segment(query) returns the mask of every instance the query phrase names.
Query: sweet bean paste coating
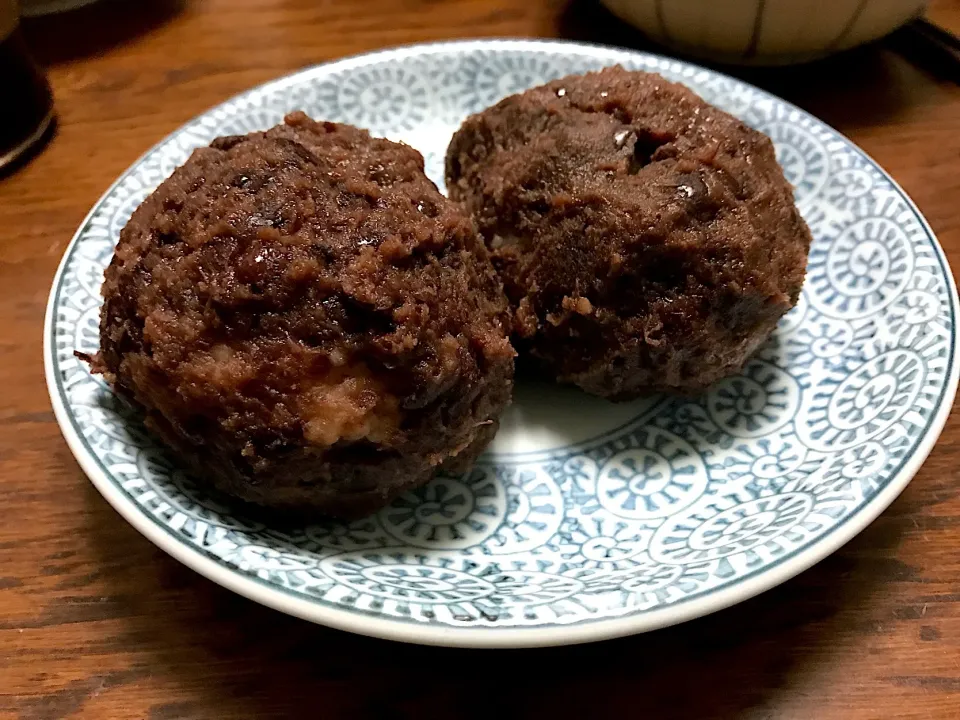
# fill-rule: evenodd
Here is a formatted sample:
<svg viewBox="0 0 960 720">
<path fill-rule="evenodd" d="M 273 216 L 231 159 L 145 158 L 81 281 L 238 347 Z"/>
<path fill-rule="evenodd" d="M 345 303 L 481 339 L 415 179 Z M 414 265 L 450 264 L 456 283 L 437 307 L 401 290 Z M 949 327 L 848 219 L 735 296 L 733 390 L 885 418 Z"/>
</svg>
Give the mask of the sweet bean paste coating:
<svg viewBox="0 0 960 720">
<path fill-rule="evenodd" d="M 426 481 L 439 466 L 460 467 L 470 464 L 496 431 L 499 415 L 511 398 L 514 352 L 507 338 L 509 312 L 500 282 L 470 219 L 424 176 L 422 156 L 414 150 L 345 125 L 315 122 L 296 112 L 273 130 L 220 139 L 197 151 L 138 208 L 124 230 L 104 280 L 100 352 L 90 361 L 115 389 L 144 408 L 147 424 L 192 465 L 200 478 L 244 500 L 278 509 L 352 517 L 374 511 L 400 492 Z"/>
<path fill-rule="evenodd" d="M 656 75 L 614 67 L 595 73 L 564 78 L 507 99 L 466 120 L 450 144 L 445 164 L 450 197 L 463 203 L 476 220 L 502 278 L 513 309 L 517 351 L 533 356 L 547 375 L 616 401 L 655 391 L 696 392 L 737 371 L 774 328 L 779 318 L 797 302 L 803 281 L 810 238 L 768 138 L 706 102 L 686 88 Z"/>
</svg>

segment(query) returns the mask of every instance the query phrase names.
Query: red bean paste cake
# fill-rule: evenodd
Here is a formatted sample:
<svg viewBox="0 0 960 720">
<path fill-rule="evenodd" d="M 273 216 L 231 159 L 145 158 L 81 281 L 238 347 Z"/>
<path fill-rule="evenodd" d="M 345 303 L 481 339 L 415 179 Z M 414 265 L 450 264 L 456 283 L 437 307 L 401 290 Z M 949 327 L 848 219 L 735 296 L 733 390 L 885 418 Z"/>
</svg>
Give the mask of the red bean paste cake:
<svg viewBox="0 0 960 720">
<path fill-rule="evenodd" d="M 780 317 L 799 300 L 811 236 L 794 203 L 792 190 L 777 162 L 770 139 L 686 89 L 657 75 L 614 67 L 595 73 L 564 78 L 509 98 L 467 119 L 452 139 L 445 162 L 449 193 L 472 214 L 499 270 L 513 311 L 513 331 L 518 352 L 530 355 L 548 376 L 612 400 L 624 400 L 655 391 L 694 393 L 735 372 L 769 335 Z"/>
<path fill-rule="evenodd" d="M 499 415 L 511 398 L 514 356 L 508 337 L 510 311 L 488 253 L 468 215 L 442 196 L 424 174 L 423 159 L 417 151 L 346 125 L 313 121 L 296 112 L 269 131 L 219 139 L 197 151 L 138 208 L 123 231 L 104 281 L 100 352 L 89 361 L 118 392 L 143 408 L 147 425 L 193 466 L 199 477 L 231 495 L 270 508 L 349 518 L 373 512 L 402 491 L 426 482 L 438 467 L 468 467 L 497 430 Z"/>
</svg>

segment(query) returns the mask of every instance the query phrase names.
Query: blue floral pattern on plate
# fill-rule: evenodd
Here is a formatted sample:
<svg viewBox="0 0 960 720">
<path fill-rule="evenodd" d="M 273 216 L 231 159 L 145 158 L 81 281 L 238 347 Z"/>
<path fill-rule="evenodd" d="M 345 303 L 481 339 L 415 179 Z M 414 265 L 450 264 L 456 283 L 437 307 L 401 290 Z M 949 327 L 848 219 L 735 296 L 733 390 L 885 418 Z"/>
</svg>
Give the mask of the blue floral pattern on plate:
<svg viewBox="0 0 960 720">
<path fill-rule="evenodd" d="M 917 209 L 881 169 L 837 133 L 793 106 L 739 81 L 675 60 L 614 49 L 530 41 L 479 41 L 403 48 L 313 68 L 252 90 L 200 116 L 156 146 L 127 171 L 96 205 L 70 246 L 54 284 L 48 309 L 46 359 L 51 397 L 70 446 L 101 492 L 146 535 L 201 572 L 257 600 L 319 622 L 376 635 L 443 644 L 537 645 L 579 641 L 650 629 L 717 609 L 764 589 L 809 566 L 869 522 L 903 488 L 935 440 L 956 391 L 956 291 L 941 251 Z M 351 122 L 414 145 L 425 154 L 428 173 L 442 186 L 442 159 L 449 136 L 463 118 L 506 95 L 563 75 L 615 64 L 656 72 L 686 85 L 770 135 L 815 237 L 803 298 L 741 374 L 718 383 L 699 399 L 655 398 L 616 408 L 551 387 L 521 395 L 491 449 L 462 477 L 446 476 L 403 496 L 378 514 L 355 522 L 271 528 L 206 490 L 145 432 L 135 415 L 72 355 L 98 347 L 99 284 L 120 230 L 141 200 L 196 148 L 216 137 L 270 127 L 288 111 L 301 108 L 323 119 Z"/>
</svg>

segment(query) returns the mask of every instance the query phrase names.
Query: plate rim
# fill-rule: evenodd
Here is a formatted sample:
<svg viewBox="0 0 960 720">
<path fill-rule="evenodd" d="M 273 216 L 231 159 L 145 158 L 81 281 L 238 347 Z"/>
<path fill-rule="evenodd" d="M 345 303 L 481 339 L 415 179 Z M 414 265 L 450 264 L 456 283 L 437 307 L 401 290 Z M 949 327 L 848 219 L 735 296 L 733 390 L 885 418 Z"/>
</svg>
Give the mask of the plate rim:
<svg viewBox="0 0 960 720">
<path fill-rule="evenodd" d="M 873 522 L 907 486 L 932 451 L 951 412 L 960 377 L 960 355 L 955 351 L 959 334 L 957 286 L 946 255 L 931 226 L 909 195 L 873 158 L 839 131 L 805 110 L 754 85 L 696 63 L 629 48 L 588 43 L 544 39 L 492 38 L 405 44 L 349 56 L 309 66 L 242 91 L 188 119 L 132 162 L 94 203 L 69 242 L 58 265 L 47 301 L 43 329 L 44 374 L 54 413 L 68 447 L 87 477 L 113 508 L 142 535 L 177 560 L 212 581 L 248 599 L 284 613 L 325 626 L 367 636 L 410 643 L 455 647 L 492 648 L 546 647 L 597 641 L 651 631 L 691 620 L 743 602 L 800 574 L 836 551 Z M 178 539 L 118 488 L 84 446 L 73 417 L 62 400 L 54 360 L 56 311 L 65 268 L 91 218 L 107 198 L 143 161 L 197 119 L 264 89 L 281 89 L 322 68 L 351 66 L 389 59 L 451 51 L 500 50 L 559 51 L 626 53 L 685 65 L 746 86 L 765 97 L 820 123 L 883 175 L 900 196 L 930 239 L 949 291 L 953 323 L 950 345 L 951 355 L 939 403 L 919 444 L 883 489 L 817 541 L 775 565 L 725 587 L 660 608 L 617 617 L 542 627 L 459 627 L 413 623 L 361 613 L 351 609 L 321 604 L 233 568 Z"/>
</svg>

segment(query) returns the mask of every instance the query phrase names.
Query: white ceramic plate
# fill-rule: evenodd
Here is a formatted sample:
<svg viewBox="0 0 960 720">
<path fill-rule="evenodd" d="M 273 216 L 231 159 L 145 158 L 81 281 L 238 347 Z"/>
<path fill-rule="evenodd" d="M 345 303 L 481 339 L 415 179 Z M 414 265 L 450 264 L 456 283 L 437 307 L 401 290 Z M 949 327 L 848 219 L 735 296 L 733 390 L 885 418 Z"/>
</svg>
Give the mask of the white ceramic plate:
<svg viewBox="0 0 960 720">
<path fill-rule="evenodd" d="M 312 68 L 254 89 L 198 117 L 157 145 L 123 174 L 91 211 L 68 249 L 53 283 L 45 325 L 46 375 L 56 415 L 71 449 L 100 492 L 140 532 L 175 557 L 220 584 L 281 611 L 349 631 L 413 642 L 466 646 L 543 646 L 596 640 L 659 628 L 732 605 L 786 580 L 831 553 L 871 522 L 903 489 L 932 448 L 950 409 L 957 386 L 956 330 L 957 295 L 947 263 L 928 225 L 906 195 L 877 165 L 839 134 L 804 112 L 749 85 L 690 64 L 641 53 L 555 42 L 477 41 L 399 48 Z M 618 406 L 550 385 L 521 385 L 492 447 L 465 477 L 442 477 L 359 523 L 279 528 L 239 513 L 192 478 L 143 429 L 138 418 L 72 355 L 75 349 L 93 353 L 98 345 L 99 287 L 120 230 L 136 207 L 191 151 L 218 136 L 266 128 L 297 107 L 316 117 L 352 123 L 417 147 L 438 184 L 447 140 L 463 118 L 504 96 L 557 77 L 616 64 L 660 73 L 682 83 L 771 136 L 815 238 L 803 298 L 741 375 L 724 381 L 697 400 L 658 398 Z"/>
</svg>

